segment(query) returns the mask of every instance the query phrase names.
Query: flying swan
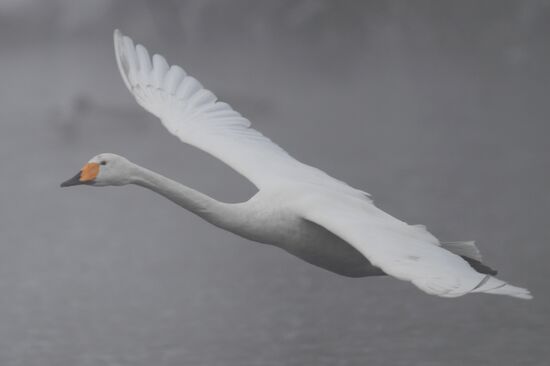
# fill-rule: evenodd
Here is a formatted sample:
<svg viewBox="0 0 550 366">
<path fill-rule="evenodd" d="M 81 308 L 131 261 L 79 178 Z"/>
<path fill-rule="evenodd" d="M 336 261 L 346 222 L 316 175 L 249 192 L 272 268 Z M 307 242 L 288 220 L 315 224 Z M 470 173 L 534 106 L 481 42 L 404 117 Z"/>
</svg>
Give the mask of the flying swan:
<svg viewBox="0 0 550 366">
<path fill-rule="evenodd" d="M 411 283 L 426 293 L 443 297 L 456 297 L 471 293 L 483 293 L 505 295 L 525 299 L 532 299 L 529 290 L 511 285 L 495 277 L 496 271 L 482 263 L 479 251 L 473 242 L 441 242 L 420 225 L 409 225 L 377 208 L 368 194 L 332 177 L 320 170 L 297 161 L 280 147 L 250 126 L 250 122 L 227 104 L 217 100 L 216 96 L 177 65 L 169 66 L 164 57 L 157 54 L 151 58 L 145 47 L 133 43 L 131 39 L 115 29 L 114 42 L 117 63 L 125 84 L 141 106 L 160 119 L 165 127 L 182 141 L 203 150 L 224 162 L 249 180 L 258 188 L 258 192 L 245 203 L 223 203 L 170 179 L 135 164 L 121 156 L 105 153 L 93 157 L 76 176 L 60 185 L 64 187 L 83 184 L 93 186 L 118 186 L 133 184 L 147 188 L 163 196 L 214 225 L 251 240 L 279 247 L 309 263 L 344 276 L 357 277 L 388 275 Z"/>
</svg>

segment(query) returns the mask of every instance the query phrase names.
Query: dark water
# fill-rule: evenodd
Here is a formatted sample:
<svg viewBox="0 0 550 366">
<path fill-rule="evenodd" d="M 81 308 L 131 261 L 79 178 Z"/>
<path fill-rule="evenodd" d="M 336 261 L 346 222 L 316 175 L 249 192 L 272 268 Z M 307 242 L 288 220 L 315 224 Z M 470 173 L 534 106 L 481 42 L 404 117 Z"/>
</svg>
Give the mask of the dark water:
<svg viewBox="0 0 550 366">
<path fill-rule="evenodd" d="M 505 2 L 417 2 L 414 7 L 404 2 L 371 3 L 318 1 L 276 2 L 192 2 L 102 1 L 92 10 L 60 1 L 53 10 L 30 0 L 21 9 L 1 2 L 0 104 L 0 366 L 177 365 L 241 365 L 547 365 L 550 297 L 548 286 L 550 246 L 548 223 L 550 80 L 549 3 L 545 1 Z M 277 249 L 255 244 L 215 228 L 161 198 L 136 187 L 94 189 L 82 186 L 63 190 L 57 186 L 97 152 L 114 152 L 225 201 L 242 201 L 255 192 L 252 185 L 213 158 L 180 143 L 132 101 L 118 74 L 112 53 L 111 32 L 115 26 L 167 56 L 252 120 L 253 124 L 295 156 L 373 194 L 377 205 L 410 223 L 422 223 L 443 240 L 476 239 L 488 264 L 499 269 L 502 278 L 533 290 L 534 301 L 478 295 L 449 300 L 427 296 L 407 284 L 386 278 L 348 279 L 314 268 Z"/>
</svg>

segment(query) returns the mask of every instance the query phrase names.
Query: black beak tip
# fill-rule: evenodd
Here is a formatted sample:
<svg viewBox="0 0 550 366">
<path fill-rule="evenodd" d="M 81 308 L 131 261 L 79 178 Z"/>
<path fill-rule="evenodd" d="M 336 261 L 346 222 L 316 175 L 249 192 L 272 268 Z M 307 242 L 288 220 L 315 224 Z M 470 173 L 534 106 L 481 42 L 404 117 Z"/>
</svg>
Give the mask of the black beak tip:
<svg viewBox="0 0 550 366">
<path fill-rule="evenodd" d="M 60 186 L 61 187 L 66 187 L 83 184 L 80 180 L 81 176 L 81 172 L 80 172 L 70 179 L 61 183 Z"/>
</svg>

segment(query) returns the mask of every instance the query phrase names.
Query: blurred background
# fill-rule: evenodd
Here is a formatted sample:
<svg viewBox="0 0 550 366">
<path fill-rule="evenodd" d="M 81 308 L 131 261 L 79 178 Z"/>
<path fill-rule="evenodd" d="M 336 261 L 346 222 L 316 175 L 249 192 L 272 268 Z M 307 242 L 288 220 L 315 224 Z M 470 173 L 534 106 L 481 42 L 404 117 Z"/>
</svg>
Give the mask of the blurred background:
<svg viewBox="0 0 550 366">
<path fill-rule="evenodd" d="M 0 0 L 0 205 L 0 365 L 11 366 L 324 365 L 546 365 L 550 356 L 549 229 L 550 1 L 422 1 L 250 0 L 228 1 L 198 0 Z M 406 283 L 386 278 L 348 279 L 308 265 L 278 249 L 255 244 L 211 226 L 164 199 L 138 187 L 59 189 L 60 182 L 74 175 L 89 158 L 104 151 L 117 153 L 224 201 L 244 201 L 256 191 L 249 182 L 213 158 L 178 141 L 132 100 L 119 75 L 113 55 L 112 32 L 115 27 L 176 63 L 252 121 L 253 125 L 300 159 L 372 194 L 378 206 L 407 222 L 424 224 L 442 240 L 476 240 L 488 264 L 500 270 L 501 278 L 531 289 L 536 299 L 530 302 L 480 294 L 450 300 L 427 296 Z"/>
</svg>

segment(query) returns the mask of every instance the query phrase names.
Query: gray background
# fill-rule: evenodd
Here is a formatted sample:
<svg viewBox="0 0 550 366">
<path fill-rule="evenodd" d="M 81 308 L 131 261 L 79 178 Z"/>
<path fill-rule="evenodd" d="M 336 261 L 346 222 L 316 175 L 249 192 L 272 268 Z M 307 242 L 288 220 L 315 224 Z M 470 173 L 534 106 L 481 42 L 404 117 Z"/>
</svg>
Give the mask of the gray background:
<svg viewBox="0 0 550 366">
<path fill-rule="evenodd" d="M 170 1 L 0 0 L 0 239 L 0 366 L 205 365 L 548 365 L 549 351 L 549 231 L 550 1 Z M 227 202 L 244 200 L 255 192 L 252 185 L 215 159 L 179 142 L 133 101 L 118 74 L 112 50 L 112 31 L 116 27 L 178 64 L 253 121 L 254 125 L 298 158 L 373 194 L 378 206 L 408 222 L 426 224 L 433 233 L 446 240 L 476 239 L 488 264 L 499 269 L 502 278 L 531 289 L 536 298 L 530 302 L 495 296 L 474 295 L 451 300 L 427 296 L 406 283 L 387 278 L 347 279 L 311 266 L 275 248 L 259 246 L 213 227 L 158 196 L 137 187 L 93 189 L 86 187 L 59 189 L 59 183 L 73 175 L 92 155 L 112 151 Z"/>
</svg>

